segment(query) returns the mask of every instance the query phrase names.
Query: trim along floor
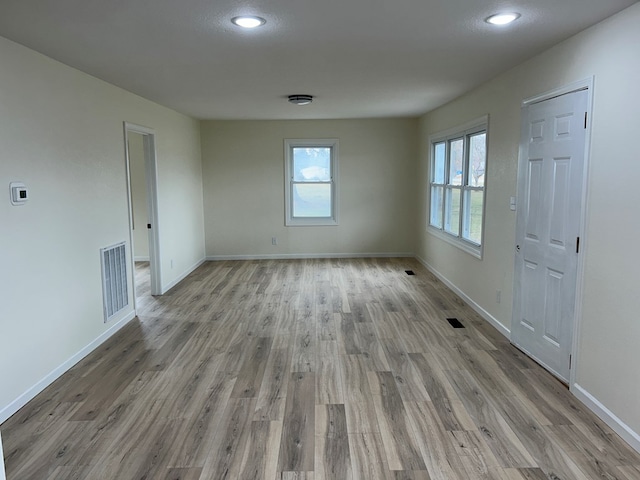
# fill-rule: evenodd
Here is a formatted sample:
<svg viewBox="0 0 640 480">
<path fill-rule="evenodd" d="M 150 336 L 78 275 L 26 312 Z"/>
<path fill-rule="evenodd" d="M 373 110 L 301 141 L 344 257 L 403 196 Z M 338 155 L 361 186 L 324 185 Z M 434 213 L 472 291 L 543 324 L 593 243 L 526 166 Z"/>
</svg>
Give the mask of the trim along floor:
<svg viewBox="0 0 640 480">
<path fill-rule="evenodd" d="M 249 479 L 284 480 L 338 480 L 601 479 L 640 479 L 640 456 L 548 373 L 509 344 L 508 340 L 475 313 L 415 259 L 363 259 L 265 260 L 206 262 L 163 297 L 150 297 L 139 285 L 138 317 L 1 425 L 8 480 L 114 479 L 193 480 Z M 448 319 L 457 318 L 464 328 L 453 328 Z"/>
</svg>

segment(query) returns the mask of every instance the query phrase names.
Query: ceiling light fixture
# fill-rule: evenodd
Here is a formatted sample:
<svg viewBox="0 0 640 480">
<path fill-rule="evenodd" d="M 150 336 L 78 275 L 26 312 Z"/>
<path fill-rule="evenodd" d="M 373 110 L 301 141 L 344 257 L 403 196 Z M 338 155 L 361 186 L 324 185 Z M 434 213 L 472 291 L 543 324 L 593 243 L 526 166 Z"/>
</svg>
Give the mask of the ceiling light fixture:
<svg viewBox="0 0 640 480">
<path fill-rule="evenodd" d="M 298 105 L 306 105 L 310 104 L 313 100 L 313 96 L 311 95 L 302 94 L 299 94 L 295 95 L 289 95 L 288 97 L 288 101 L 293 104 Z"/>
<path fill-rule="evenodd" d="M 495 25 L 501 26 L 506 25 L 511 23 L 520 17 L 519 13 L 512 12 L 510 13 L 495 14 L 485 19 L 486 22 Z"/>
<path fill-rule="evenodd" d="M 239 16 L 231 19 L 232 23 L 243 28 L 252 29 L 264 25 L 266 22 L 265 18 L 254 16 Z"/>
</svg>

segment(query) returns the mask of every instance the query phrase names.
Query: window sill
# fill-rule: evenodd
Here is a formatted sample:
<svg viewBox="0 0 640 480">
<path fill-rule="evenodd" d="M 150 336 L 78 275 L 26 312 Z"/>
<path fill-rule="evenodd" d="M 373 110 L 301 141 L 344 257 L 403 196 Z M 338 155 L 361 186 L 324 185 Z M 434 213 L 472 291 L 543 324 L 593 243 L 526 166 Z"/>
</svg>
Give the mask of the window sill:
<svg viewBox="0 0 640 480">
<path fill-rule="evenodd" d="M 444 241 L 449 244 L 454 246 L 478 259 L 482 260 L 482 246 L 478 246 L 449 234 L 432 226 L 428 226 L 426 232 Z"/>
<path fill-rule="evenodd" d="M 337 226 L 338 224 L 337 220 L 330 218 L 309 218 L 307 219 L 295 218 L 293 219 L 286 219 L 285 226 Z"/>
</svg>

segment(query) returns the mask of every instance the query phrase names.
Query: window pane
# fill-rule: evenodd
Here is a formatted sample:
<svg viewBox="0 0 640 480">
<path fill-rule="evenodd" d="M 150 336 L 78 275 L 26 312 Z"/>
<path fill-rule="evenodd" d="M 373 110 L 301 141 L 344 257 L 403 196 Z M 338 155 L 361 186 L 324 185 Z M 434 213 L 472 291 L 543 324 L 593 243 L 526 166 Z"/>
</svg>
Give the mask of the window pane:
<svg viewBox="0 0 640 480">
<path fill-rule="evenodd" d="M 292 203 L 293 209 L 293 217 L 332 217 L 331 198 L 331 184 L 294 184 L 292 190 L 293 199 Z"/>
<path fill-rule="evenodd" d="M 467 185 L 474 186 L 484 186 L 485 171 L 486 163 L 486 132 L 470 136 L 469 149 L 469 167 L 468 172 Z"/>
<path fill-rule="evenodd" d="M 449 159 L 450 159 L 448 184 L 457 186 L 462 184 L 463 165 L 464 157 L 464 140 L 461 138 L 449 141 Z"/>
<path fill-rule="evenodd" d="M 460 189 L 456 188 L 447 188 L 445 194 L 445 222 L 444 229 L 448 232 L 459 237 L 460 202 Z"/>
<path fill-rule="evenodd" d="M 483 204 L 483 191 L 466 190 L 465 193 L 465 210 L 463 232 L 464 230 L 463 237 L 464 238 L 478 244 L 482 244 L 482 226 Z"/>
<path fill-rule="evenodd" d="M 438 228 L 442 229 L 443 226 L 442 221 L 443 195 L 443 187 L 432 186 L 431 189 L 430 216 L 430 224 Z"/>
<path fill-rule="evenodd" d="M 293 180 L 297 182 L 307 182 L 331 181 L 331 147 L 293 147 Z"/>
<path fill-rule="evenodd" d="M 445 143 L 441 142 L 434 145 L 434 157 L 432 177 L 434 183 L 444 184 L 445 180 Z"/>
</svg>

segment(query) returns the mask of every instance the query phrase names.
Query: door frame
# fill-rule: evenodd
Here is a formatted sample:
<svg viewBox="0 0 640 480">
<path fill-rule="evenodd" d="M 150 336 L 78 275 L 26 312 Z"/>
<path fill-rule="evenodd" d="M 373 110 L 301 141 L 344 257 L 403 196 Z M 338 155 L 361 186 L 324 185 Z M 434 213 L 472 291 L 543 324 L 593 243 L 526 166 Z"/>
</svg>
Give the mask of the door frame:
<svg viewBox="0 0 640 480">
<path fill-rule="evenodd" d="M 521 102 L 521 122 L 524 117 L 525 109 L 532 105 L 567 94 L 583 90 L 587 90 L 587 126 L 585 134 L 584 166 L 581 190 L 581 204 L 579 216 L 579 226 L 580 250 L 577 260 L 576 279 L 576 284 L 571 352 L 571 367 L 569 371 L 569 389 L 573 390 L 578 366 L 580 361 L 579 356 L 579 342 L 581 326 L 583 298 L 584 292 L 584 260 L 587 249 L 586 235 L 588 219 L 588 184 L 590 173 L 590 152 L 593 103 L 593 94 L 595 78 L 592 76 L 525 99 Z M 520 167 L 526 153 L 523 145 L 519 139 L 518 171 L 517 178 L 517 190 L 521 182 L 524 173 Z M 514 259 L 514 304 L 512 310 L 512 326 L 516 319 L 517 312 L 516 305 L 516 291 L 515 293 L 517 274 L 516 269 L 516 263 Z M 512 332 L 509 340 L 513 339 Z M 520 219 L 516 218 L 516 225 Z M 514 257 L 518 254 L 514 252 Z"/>
<path fill-rule="evenodd" d="M 125 147 L 125 154 L 127 181 L 127 188 L 129 215 L 129 240 L 131 256 L 132 277 L 135 277 L 135 264 L 133 252 L 133 213 L 129 151 L 128 142 L 129 132 L 141 134 L 143 139 L 145 170 L 145 178 L 147 189 L 147 195 L 148 217 L 151 227 L 148 232 L 149 244 L 150 282 L 151 295 L 162 295 L 162 289 L 161 260 L 159 234 L 157 179 L 157 166 L 155 133 L 153 129 L 125 121 L 123 123 Z M 136 307 L 135 280 L 133 286 L 133 292 L 134 310 Z"/>
<path fill-rule="evenodd" d="M 6 480 L 5 471 L 4 457 L 3 453 L 2 442 L 1 433 L 0 435 L 0 480 Z"/>
</svg>

